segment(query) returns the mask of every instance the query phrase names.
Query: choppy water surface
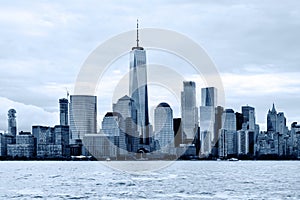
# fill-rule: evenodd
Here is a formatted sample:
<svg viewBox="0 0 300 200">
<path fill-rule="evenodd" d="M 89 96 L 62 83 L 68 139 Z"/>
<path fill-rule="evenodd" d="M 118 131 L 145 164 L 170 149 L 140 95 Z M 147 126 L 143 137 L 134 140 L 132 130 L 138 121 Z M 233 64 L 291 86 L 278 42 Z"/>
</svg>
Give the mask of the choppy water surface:
<svg viewBox="0 0 300 200">
<path fill-rule="evenodd" d="M 178 161 L 167 167 L 158 171 L 134 174 L 112 169 L 98 162 L 66 162 L 58 161 L 32 162 L 13 161 L 9 162 L 0 162 L 0 175 L 1 179 L 0 190 L 0 199 L 300 199 L 300 161 L 251 161 L 229 162 L 223 161 L 219 162 L 215 161 Z M 123 164 L 135 166 L 147 162 L 149 165 L 154 164 L 150 161 L 137 161 L 133 162 L 121 161 L 117 164 Z"/>
</svg>

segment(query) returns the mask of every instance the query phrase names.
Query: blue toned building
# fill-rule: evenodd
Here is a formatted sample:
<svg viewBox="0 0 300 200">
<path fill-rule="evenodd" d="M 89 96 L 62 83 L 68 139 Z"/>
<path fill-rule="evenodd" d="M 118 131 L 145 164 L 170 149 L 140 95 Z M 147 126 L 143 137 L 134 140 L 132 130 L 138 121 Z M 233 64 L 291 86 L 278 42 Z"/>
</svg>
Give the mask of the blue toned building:
<svg viewBox="0 0 300 200">
<path fill-rule="evenodd" d="M 14 144 L 8 144 L 7 147 L 7 154 L 9 157 L 16 158 L 31 158 L 35 157 L 35 151 L 36 153 L 35 147 L 35 143 L 34 136 L 29 132 L 25 132 L 21 131 L 16 137 L 16 143 Z"/>
<path fill-rule="evenodd" d="M 155 138 L 159 143 L 160 148 L 161 152 L 167 153 L 171 151 L 169 150 L 174 147 L 174 141 L 173 120 L 173 111 L 169 105 L 170 104 L 165 103 L 161 103 L 155 108 L 154 113 L 154 122 L 155 134 Z"/>
<path fill-rule="evenodd" d="M 72 144 L 76 143 L 76 140 L 80 139 L 80 140 L 87 134 L 93 134 L 97 133 L 97 98 L 96 96 L 84 95 L 71 95 L 70 98 L 70 139 L 71 139 L 70 143 Z"/>
<path fill-rule="evenodd" d="M 118 155 L 124 156 L 122 155 L 127 155 L 128 152 L 127 151 L 126 138 L 125 131 L 123 131 L 125 126 L 124 124 L 124 120 L 123 119 L 119 113 L 109 112 L 107 112 L 103 119 L 102 124 L 102 128 L 101 130 L 103 134 L 108 136 L 112 143 L 117 147 L 118 147 Z"/>
<path fill-rule="evenodd" d="M 60 115 L 60 125 L 64 126 L 68 126 L 68 108 L 69 106 L 68 99 L 62 98 L 63 99 L 59 99 L 59 103 Z"/>
<path fill-rule="evenodd" d="M 11 136 L 16 137 L 17 133 L 16 117 L 16 110 L 14 109 L 10 109 L 8 112 L 8 135 L 13 135 Z"/>
<path fill-rule="evenodd" d="M 198 110 L 196 104 L 196 86 L 195 82 L 191 81 L 184 81 L 183 84 L 183 90 L 181 93 L 181 111 L 182 119 L 181 117 L 182 128 L 183 134 L 184 134 L 186 138 L 184 143 L 191 144 L 192 144 L 196 135 L 198 128 Z"/>
<path fill-rule="evenodd" d="M 150 145 L 149 123 L 148 102 L 147 74 L 146 53 L 143 47 L 139 46 L 138 29 L 138 23 L 137 25 L 137 44 L 135 48 L 134 46 L 130 52 L 130 71 L 129 76 L 130 80 L 129 85 L 129 93 L 131 98 L 133 99 L 135 108 L 137 112 L 137 118 L 136 122 L 137 124 L 137 128 L 141 138 L 141 144 L 146 145 Z"/>
</svg>

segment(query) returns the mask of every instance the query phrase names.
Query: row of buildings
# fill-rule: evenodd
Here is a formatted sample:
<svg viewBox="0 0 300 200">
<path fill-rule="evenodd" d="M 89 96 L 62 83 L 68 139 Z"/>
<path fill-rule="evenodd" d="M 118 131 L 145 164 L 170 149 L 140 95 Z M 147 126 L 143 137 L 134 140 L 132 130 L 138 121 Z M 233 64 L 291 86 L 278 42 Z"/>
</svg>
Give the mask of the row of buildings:
<svg viewBox="0 0 300 200">
<path fill-rule="evenodd" d="M 129 79 L 129 94 L 122 97 L 112 105 L 112 110 L 106 113 L 101 124 L 101 130 L 97 131 L 97 97 L 89 95 L 71 95 L 69 99 L 59 99 L 60 117 L 60 124 L 53 127 L 48 127 L 36 125 L 32 126 L 32 132 L 17 132 L 16 123 L 16 111 L 12 108 L 8 113 L 8 132 L 0 135 L 0 157 L 51 159 L 67 159 L 73 156 L 91 156 L 97 159 L 137 159 L 143 157 L 149 159 L 202 158 L 221 158 L 226 159 L 232 157 L 256 158 L 273 156 L 278 157 L 300 158 L 300 125 L 293 123 L 290 131 L 287 127 L 284 113 L 276 111 L 275 106 L 268 112 L 267 123 L 267 131 L 260 131 L 255 119 L 255 108 L 250 106 L 242 106 L 241 112 L 236 112 L 231 109 L 225 109 L 217 104 L 217 89 L 213 87 L 201 88 L 201 104 L 199 108 L 196 103 L 196 84 L 192 81 L 184 81 L 181 96 L 181 118 L 173 118 L 173 111 L 170 105 L 164 101 L 158 104 L 154 111 L 154 125 L 149 122 L 146 50 L 139 45 L 138 30 L 137 28 L 137 45 L 130 50 Z"/>
<path fill-rule="evenodd" d="M 300 158 L 300 126 L 295 122 L 291 124 L 291 128 L 287 128 L 286 119 L 283 112 L 277 112 L 274 103 L 267 115 L 267 131 L 260 131 L 255 119 L 255 108 L 250 106 L 242 106 L 241 112 L 236 112 L 232 109 L 225 109 L 220 106 L 215 106 L 217 90 L 212 87 L 202 88 L 201 105 L 198 109 L 196 105 L 191 106 L 191 101 L 186 106 L 183 102 L 181 108 L 182 118 L 173 118 L 173 111 L 169 104 L 162 102 L 154 109 L 154 127 L 149 123 L 147 128 L 149 132 L 149 144 L 145 146 L 136 121 L 136 113 L 133 108 L 134 100 L 126 95 L 113 104 L 113 112 L 107 112 L 102 121 L 100 131 L 97 131 L 97 100 L 96 96 L 76 95 L 70 95 L 70 102 L 66 99 L 59 99 L 60 117 L 60 124 L 53 127 L 34 125 L 31 132 L 17 132 L 16 112 L 13 108 L 8 111 L 8 132 L 0 134 L 0 157 L 5 158 L 68 159 L 72 156 L 92 156 L 97 159 L 136 159 L 142 154 L 150 159 L 179 158 L 218 158 L 225 159 L 233 157 L 246 158 L 259 158 L 263 159 L 272 158 Z M 185 98 L 190 100 L 189 92 L 195 96 L 195 82 L 183 82 L 182 102 Z"/>
</svg>

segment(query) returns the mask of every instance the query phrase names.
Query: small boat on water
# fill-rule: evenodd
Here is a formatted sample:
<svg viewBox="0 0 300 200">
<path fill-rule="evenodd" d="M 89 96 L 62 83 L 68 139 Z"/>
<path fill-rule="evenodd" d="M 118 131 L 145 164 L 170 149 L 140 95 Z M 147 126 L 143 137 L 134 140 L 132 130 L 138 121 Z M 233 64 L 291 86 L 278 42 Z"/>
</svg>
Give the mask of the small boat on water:
<svg viewBox="0 0 300 200">
<path fill-rule="evenodd" d="M 71 159 L 74 161 L 88 161 L 92 159 L 92 156 L 85 156 L 82 155 L 78 156 L 71 156 Z"/>
<path fill-rule="evenodd" d="M 230 158 L 229 161 L 239 161 L 239 159 L 235 158 Z"/>
</svg>

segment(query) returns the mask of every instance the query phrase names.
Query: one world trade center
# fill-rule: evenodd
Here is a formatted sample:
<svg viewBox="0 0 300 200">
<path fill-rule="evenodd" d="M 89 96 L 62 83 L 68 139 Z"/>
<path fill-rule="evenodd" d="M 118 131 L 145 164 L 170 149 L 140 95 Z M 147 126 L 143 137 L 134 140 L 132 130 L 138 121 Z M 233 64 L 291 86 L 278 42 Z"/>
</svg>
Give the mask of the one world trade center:
<svg viewBox="0 0 300 200">
<path fill-rule="evenodd" d="M 134 102 L 135 107 L 136 111 L 136 115 L 137 119 L 135 119 L 138 129 L 140 136 L 140 144 L 145 145 L 149 145 L 150 141 L 149 134 L 149 125 L 148 102 L 147 79 L 146 55 L 146 52 L 143 47 L 139 46 L 138 23 L 137 24 L 137 33 L 136 46 L 131 49 L 130 54 L 130 73 L 129 92 Z"/>
</svg>

